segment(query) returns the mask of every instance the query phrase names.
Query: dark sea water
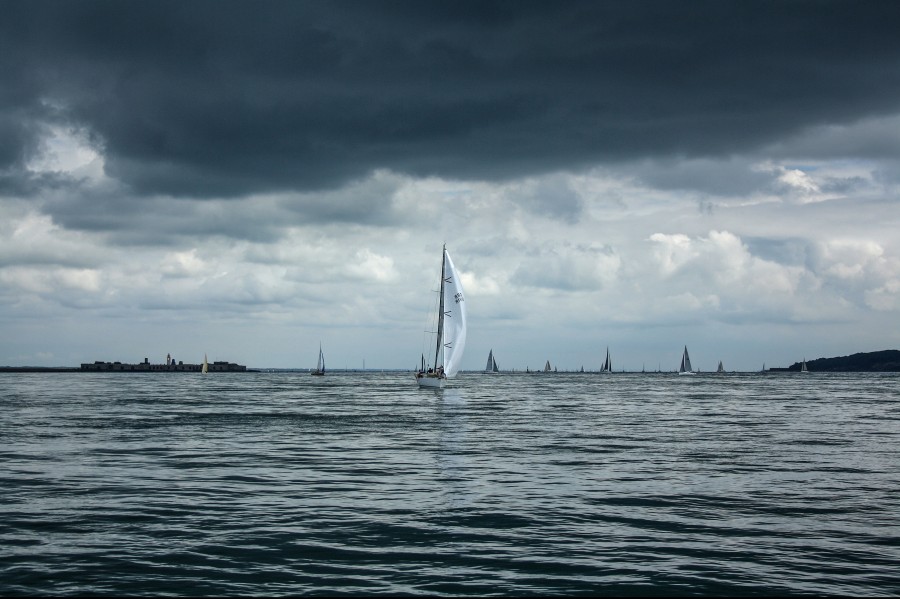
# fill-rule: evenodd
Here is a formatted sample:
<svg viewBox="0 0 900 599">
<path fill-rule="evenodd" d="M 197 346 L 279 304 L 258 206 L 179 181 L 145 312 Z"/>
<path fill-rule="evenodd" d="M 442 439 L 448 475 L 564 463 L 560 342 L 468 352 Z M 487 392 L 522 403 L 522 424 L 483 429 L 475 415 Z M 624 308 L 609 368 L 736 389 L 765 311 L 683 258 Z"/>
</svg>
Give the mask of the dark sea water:
<svg viewBox="0 0 900 599">
<path fill-rule="evenodd" d="M 0 374 L 0 595 L 375 595 L 379 594 L 478 595 L 900 595 L 900 376 L 865 374 L 736 374 L 681 377 L 671 374 L 463 374 L 444 392 L 417 390 L 410 373 L 330 374 L 322 378 L 301 373 L 179 374 Z"/>
</svg>

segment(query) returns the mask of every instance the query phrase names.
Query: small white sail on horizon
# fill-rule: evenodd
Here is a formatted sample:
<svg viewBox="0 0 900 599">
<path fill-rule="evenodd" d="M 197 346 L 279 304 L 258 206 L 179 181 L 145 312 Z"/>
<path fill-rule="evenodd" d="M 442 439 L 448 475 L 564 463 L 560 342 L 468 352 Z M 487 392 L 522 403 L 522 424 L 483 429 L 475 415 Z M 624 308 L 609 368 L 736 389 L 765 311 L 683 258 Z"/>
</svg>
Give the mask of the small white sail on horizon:
<svg viewBox="0 0 900 599">
<path fill-rule="evenodd" d="M 687 347 L 685 345 L 679 371 L 679 375 L 692 375 L 696 373 L 692 369 Z"/>
<path fill-rule="evenodd" d="M 208 365 L 207 356 L 205 353 L 201 369 L 201 373 L 206 374 L 208 373 Z"/>
<path fill-rule="evenodd" d="M 442 252 L 442 264 L 439 296 L 438 323 L 436 335 L 434 364 L 432 368 L 422 368 L 415 374 L 419 387 L 443 388 L 446 379 L 451 378 L 458 372 L 466 341 L 466 304 L 461 280 L 444 245 Z"/>
<path fill-rule="evenodd" d="M 801 373 L 805 373 L 809 372 L 807 366 L 805 359 L 805 356 L 802 362 L 800 371 Z"/>
</svg>

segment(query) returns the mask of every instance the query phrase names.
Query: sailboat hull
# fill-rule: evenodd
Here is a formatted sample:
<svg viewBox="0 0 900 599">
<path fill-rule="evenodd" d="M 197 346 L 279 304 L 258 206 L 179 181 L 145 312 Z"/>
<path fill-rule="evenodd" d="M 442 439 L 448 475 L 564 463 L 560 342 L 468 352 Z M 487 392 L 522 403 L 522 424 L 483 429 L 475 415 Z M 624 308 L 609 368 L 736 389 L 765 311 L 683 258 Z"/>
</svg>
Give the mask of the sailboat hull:
<svg viewBox="0 0 900 599">
<path fill-rule="evenodd" d="M 444 378 L 433 376 L 417 376 L 416 378 L 418 386 L 421 388 L 444 388 L 446 378 Z"/>
</svg>

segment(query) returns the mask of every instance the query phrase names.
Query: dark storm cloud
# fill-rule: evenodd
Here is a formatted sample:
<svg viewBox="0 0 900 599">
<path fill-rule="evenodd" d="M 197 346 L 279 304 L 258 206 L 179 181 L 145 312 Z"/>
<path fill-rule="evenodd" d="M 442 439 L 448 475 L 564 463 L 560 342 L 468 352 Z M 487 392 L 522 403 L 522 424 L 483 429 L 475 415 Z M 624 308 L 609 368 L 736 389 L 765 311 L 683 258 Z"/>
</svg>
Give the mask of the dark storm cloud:
<svg viewBox="0 0 900 599">
<path fill-rule="evenodd" d="M 708 157 L 744 152 L 808 127 L 895 112 L 900 106 L 900 4 L 893 2 L 715 2 L 333 2 L 4 2 L 0 30 L 0 133 L 0 176 L 15 178 L 36 146 L 41 123 L 79 126 L 104 154 L 107 172 L 137 192 L 208 197 L 280 190 L 310 190 L 336 187 L 380 167 L 416 175 L 496 179 L 637 158 L 681 155 Z"/>
</svg>

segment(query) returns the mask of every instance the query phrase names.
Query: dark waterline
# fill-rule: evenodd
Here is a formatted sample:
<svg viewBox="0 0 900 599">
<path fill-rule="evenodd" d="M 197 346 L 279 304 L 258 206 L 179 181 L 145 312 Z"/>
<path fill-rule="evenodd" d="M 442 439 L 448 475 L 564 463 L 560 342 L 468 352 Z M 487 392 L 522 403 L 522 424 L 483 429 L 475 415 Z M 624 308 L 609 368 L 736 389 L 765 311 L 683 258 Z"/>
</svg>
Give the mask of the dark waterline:
<svg viewBox="0 0 900 599">
<path fill-rule="evenodd" d="M 437 594 L 441 595 L 602 594 L 663 595 L 898 595 L 900 586 L 900 376 L 852 374 L 716 375 L 463 375 L 445 392 L 417 390 L 409 373 L 346 373 L 313 378 L 301 372 L 199 375 L 11 374 L 0 375 L 0 594 L 9 595 Z"/>
</svg>

